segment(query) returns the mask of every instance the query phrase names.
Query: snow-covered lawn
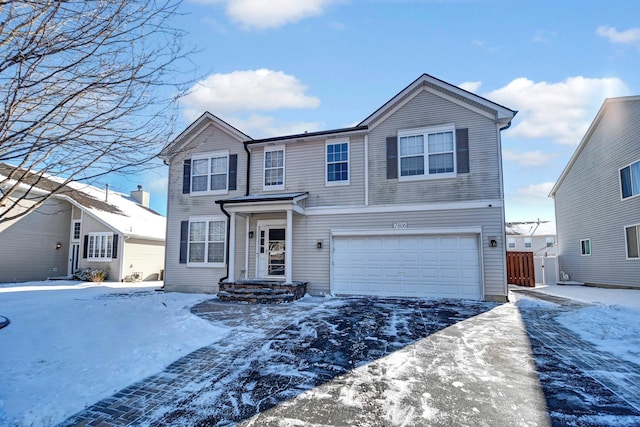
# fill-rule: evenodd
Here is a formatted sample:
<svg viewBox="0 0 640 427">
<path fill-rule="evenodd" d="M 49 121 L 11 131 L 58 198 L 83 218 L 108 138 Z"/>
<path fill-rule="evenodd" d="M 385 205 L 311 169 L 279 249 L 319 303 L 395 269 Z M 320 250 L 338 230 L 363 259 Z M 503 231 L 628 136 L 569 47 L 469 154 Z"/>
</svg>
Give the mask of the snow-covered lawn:
<svg viewBox="0 0 640 427">
<path fill-rule="evenodd" d="M 0 425 L 37 426 L 51 425 L 62 421 L 72 414 L 134 382 L 160 371 L 170 363 L 192 351 L 218 340 L 229 332 L 191 314 L 189 309 L 193 304 L 212 297 L 204 295 L 155 292 L 163 283 L 145 282 L 134 284 L 110 283 L 99 284 L 65 281 L 48 281 L 17 284 L 0 284 L 0 315 L 10 318 L 11 324 L 0 331 Z"/>
</svg>

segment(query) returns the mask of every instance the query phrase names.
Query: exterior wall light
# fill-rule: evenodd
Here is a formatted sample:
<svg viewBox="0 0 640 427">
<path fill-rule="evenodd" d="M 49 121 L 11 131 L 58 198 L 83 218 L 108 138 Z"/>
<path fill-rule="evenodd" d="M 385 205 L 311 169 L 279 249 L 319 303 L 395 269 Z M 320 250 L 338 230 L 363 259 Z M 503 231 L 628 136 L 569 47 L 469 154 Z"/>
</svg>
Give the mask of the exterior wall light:
<svg viewBox="0 0 640 427">
<path fill-rule="evenodd" d="M 61 242 L 57 242 L 56 247 L 55 245 L 56 250 L 59 250 L 62 246 Z"/>
</svg>

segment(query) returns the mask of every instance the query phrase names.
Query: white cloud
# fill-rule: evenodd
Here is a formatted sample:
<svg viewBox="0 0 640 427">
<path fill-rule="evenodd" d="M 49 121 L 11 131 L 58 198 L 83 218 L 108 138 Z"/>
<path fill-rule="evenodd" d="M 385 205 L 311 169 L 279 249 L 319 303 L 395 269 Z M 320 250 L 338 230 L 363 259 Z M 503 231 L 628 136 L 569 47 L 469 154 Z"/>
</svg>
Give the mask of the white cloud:
<svg viewBox="0 0 640 427">
<path fill-rule="evenodd" d="M 536 43 L 547 43 L 551 42 L 554 37 L 555 39 L 555 37 L 557 33 L 553 31 L 543 30 L 545 29 L 539 29 L 534 35 L 532 41 Z"/>
<path fill-rule="evenodd" d="M 605 26 L 601 26 L 597 28 L 596 33 L 600 36 L 608 38 L 610 42 L 614 43 L 625 44 L 631 44 L 640 43 L 640 28 L 631 28 L 627 30 L 623 31 L 618 31 L 615 27 Z"/>
<path fill-rule="evenodd" d="M 541 200 L 539 199 L 547 200 L 550 192 L 554 185 L 554 182 L 542 182 L 544 183 L 534 184 L 518 188 L 517 192 L 520 197 L 527 200 Z"/>
<path fill-rule="evenodd" d="M 519 111 L 511 128 L 507 131 L 511 137 L 532 138 L 549 138 L 561 144 L 578 144 L 605 98 L 630 94 L 629 90 L 620 78 L 587 78 L 578 75 L 557 83 L 535 82 L 526 78 L 518 78 L 501 88 L 483 95 L 493 101 Z"/>
<path fill-rule="evenodd" d="M 192 87 L 190 93 L 180 100 L 181 104 L 185 107 L 185 117 L 189 120 L 193 120 L 201 115 L 205 110 L 221 116 L 240 111 L 250 112 L 261 111 L 270 111 L 286 108 L 304 109 L 319 107 L 320 99 L 305 94 L 307 87 L 296 78 L 281 71 L 274 71 L 266 69 L 237 71 L 226 74 L 212 74 Z"/>
<path fill-rule="evenodd" d="M 520 152 L 511 150 L 503 149 L 503 160 L 515 163 L 519 165 L 533 167 L 542 166 L 547 164 L 551 160 L 558 156 L 554 154 L 545 153 L 539 150 L 526 152 Z"/>
<path fill-rule="evenodd" d="M 481 81 L 476 81 L 472 82 L 463 82 L 457 86 L 469 92 L 475 93 L 480 87 L 482 83 Z"/>
<path fill-rule="evenodd" d="M 211 4 L 224 4 L 228 16 L 235 22 L 248 29 L 263 29 L 279 27 L 287 24 L 294 23 L 306 18 L 321 15 L 328 6 L 337 0 L 221 0 L 195 0 L 200 3 Z"/>
<path fill-rule="evenodd" d="M 246 134 L 256 139 L 277 136 L 297 134 L 308 132 L 312 132 L 323 129 L 323 123 L 317 122 L 289 122 L 278 120 L 275 117 L 253 114 L 246 118 L 232 117 L 225 119 L 232 125 L 241 130 Z"/>
</svg>

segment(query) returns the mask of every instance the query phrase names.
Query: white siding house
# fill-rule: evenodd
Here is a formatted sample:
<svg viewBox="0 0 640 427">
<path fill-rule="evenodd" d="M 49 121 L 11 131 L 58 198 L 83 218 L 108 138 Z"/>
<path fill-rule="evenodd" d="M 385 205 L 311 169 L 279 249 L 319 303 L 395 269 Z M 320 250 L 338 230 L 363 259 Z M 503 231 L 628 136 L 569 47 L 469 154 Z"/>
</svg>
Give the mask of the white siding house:
<svg viewBox="0 0 640 427">
<path fill-rule="evenodd" d="M 606 99 L 588 130 L 549 195 L 554 197 L 558 238 L 559 269 L 569 275 L 569 280 L 591 284 L 640 288 L 640 96 Z"/>
<path fill-rule="evenodd" d="M 435 78 L 425 73 L 354 127 L 261 139 L 253 139 L 207 111 L 164 149 L 160 155 L 169 166 L 165 289 L 180 291 L 218 292 L 220 285 L 240 280 L 257 279 L 286 283 L 306 282 L 309 294 L 444 297 L 506 301 L 505 244 L 501 151 L 501 130 L 509 126 L 516 112 Z"/>
<path fill-rule="evenodd" d="M 107 280 L 113 281 L 132 280 L 159 280 L 164 266 L 165 218 L 148 208 L 149 194 L 140 188 L 128 195 L 71 181 L 41 206 L 24 216 L 0 224 L 0 282 L 15 282 L 39 280 L 55 277 L 69 277 L 78 270 L 85 268 L 101 269 L 107 273 Z M 1 209 L 9 209 L 14 203 L 21 204 L 28 203 L 60 185 L 61 180 L 54 177 L 45 177 L 36 183 L 18 185 L 18 189 Z M 0 180 L 7 188 L 16 182 L 8 179 L 15 167 L 0 163 Z M 28 198 L 20 198 L 28 192 Z"/>
</svg>

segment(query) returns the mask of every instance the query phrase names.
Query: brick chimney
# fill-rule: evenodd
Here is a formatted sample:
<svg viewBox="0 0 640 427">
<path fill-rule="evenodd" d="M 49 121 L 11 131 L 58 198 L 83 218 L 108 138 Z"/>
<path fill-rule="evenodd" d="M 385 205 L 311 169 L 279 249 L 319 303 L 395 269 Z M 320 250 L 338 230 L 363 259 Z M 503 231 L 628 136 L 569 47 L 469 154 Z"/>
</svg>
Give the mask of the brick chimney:
<svg viewBox="0 0 640 427">
<path fill-rule="evenodd" d="M 143 206 L 148 208 L 149 206 L 149 199 L 150 195 L 149 192 L 144 191 L 142 187 L 142 185 L 138 185 L 136 191 L 131 191 L 130 195 L 131 195 L 132 200 L 133 199 L 139 204 Z"/>
</svg>

